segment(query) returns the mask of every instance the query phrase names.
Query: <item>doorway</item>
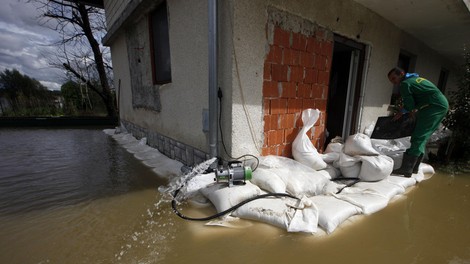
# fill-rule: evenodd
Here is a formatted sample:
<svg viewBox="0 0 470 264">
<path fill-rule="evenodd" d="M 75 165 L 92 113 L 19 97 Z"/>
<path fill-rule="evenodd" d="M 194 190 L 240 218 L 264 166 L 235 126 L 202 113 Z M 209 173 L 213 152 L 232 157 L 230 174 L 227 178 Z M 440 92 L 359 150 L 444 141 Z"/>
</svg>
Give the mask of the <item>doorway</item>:
<svg viewBox="0 0 470 264">
<path fill-rule="evenodd" d="M 365 45 L 343 37 L 335 35 L 335 38 L 328 94 L 326 125 L 327 136 L 324 146 L 326 147 L 331 140 L 338 136 L 344 139 L 350 135 L 356 133 L 358 126 L 358 122 L 359 104 L 361 91 L 362 77 L 365 54 Z"/>
</svg>

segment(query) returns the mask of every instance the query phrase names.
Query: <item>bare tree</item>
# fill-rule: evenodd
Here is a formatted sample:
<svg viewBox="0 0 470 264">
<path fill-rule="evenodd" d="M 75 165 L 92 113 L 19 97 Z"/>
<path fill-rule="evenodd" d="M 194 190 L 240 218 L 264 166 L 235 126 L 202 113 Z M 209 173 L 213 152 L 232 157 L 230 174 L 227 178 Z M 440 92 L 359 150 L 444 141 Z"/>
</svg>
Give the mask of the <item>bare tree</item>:
<svg viewBox="0 0 470 264">
<path fill-rule="evenodd" d="M 56 60 L 53 64 L 59 67 L 64 68 L 81 82 L 100 96 L 105 104 L 108 116 L 113 117 L 117 117 L 117 111 L 114 96 L 111 87 L 109 78 L 111 67 L 106 61 L 104 52 L 105 48 L 100 45 L 98 39 L 104 35 L 106 31 L 104 19 L 104 11 L 101 9 L 84 5 L 80 1 L 50 0 L 28 0 L 28 2 L 36 3 L 42 11 L 41 19 L 41 23 L 50 27 L 62 35 L 62 39 L 58 42 L 53 44 L 58 47 L 56 56 Z M 99 79 L 99 86 L 94 80 Z"/>
</svg>

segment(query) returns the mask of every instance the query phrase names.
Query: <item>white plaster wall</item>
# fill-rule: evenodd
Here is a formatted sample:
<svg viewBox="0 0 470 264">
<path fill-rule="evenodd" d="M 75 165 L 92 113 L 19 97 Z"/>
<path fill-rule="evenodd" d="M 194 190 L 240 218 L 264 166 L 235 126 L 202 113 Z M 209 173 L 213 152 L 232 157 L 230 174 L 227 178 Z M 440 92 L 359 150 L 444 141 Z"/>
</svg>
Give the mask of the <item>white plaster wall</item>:
<svg viewBox="0 0 470 264">
<path fill-rule="evenodd" d="M 128 58 L 127 53 L 127 48 L 126 39 L 124 35 L 120 35 L 113 43 L 111 47 L 111 52 L 113 64 L 113 70 L 114 82 L 116 90 L 119 109 L 120 118 L 129 119 L 132 112 L 132 102 L 128 98 L 132 98 L 131 91 L 131 86 L 129 66 Z"/>
<path fill-rule="evenodd" d="M 131 100 L 132 96 L 130 86 L 126 90 L 126 98 L 121 110 L 121 116 L 126 120 L 134 123 L 151 131 L 156 131 L 166 136 L 204 151 L 208 151 L 207 137 L 203 131 L 202 122 L 202 113 L 204 108 L 208 108 L 208 68 L 207 64 L 208 58 L 207 29 L 208 25 L 207 14 L 207 0 L 188 1 L 180 0 L 167 1 L 168 9 L 169 32 L 172 78 L 172 82 L 167 84 L 154 86 L 159 88 L 161 104 L 161 112 L 149 111 L 141 108 L 133 109 Z M 151 85 L 151 68 L 149 60 L 143 59 L 141 63 L 147 63 L 148 70 L 142 78 L 143 85 Z M 146 16 L 144 21 L 139 22 L 139 30 L 148 32 Z M 145 38 L 146 51 L 149 50 L 148 38 Z"/>
<path fill-rule="evenodd" d="M 263 141 L 262 85 L 263 81 L 263 63 L 268 50 L 266 36 L 267 7 L 272 6 L 309 20 L 334 32 L 368 45 L 370 52 L 369 61 L 366 62 L 365 77 L 363 81 L 363 105 L 359 127 L 360 131 L 376 120 L 378 116 L 388 115 L 388 108 L 392 91 L 392 86 L 389 82 L 386 75 L 390 69 L 396 65 L 400 50 L 406 43 L 411 51 L 415 51 L 419 57 L 416 70 L 428 75 L 428 79 L 437 82 L 441 65 L 444 63 L 439 56 L 417 44 L 416 49 L 412 48 L 410 43 L 419 42 L 408 36 L 390 22 L 385 20 L 381 17 L 355 2 L 346 0 L 299 0 L 295 1 L 275 0 L 231 0 L 235 19 L 233 25 L 236 60 L 239 65 L 234 64 L 231 77 L 233 89 L 233 114 L 231 134 L 234 148 L 232 155 L 237 156 L 248 153 L 259 154 L 260 147 Z M 241 95 L 238 80 L 238 73 L 240 77 L 244 100 Z M 248 120 L 252 120 L 253 132 L 249 129 Z M 360 33 L 360 38 L 355 37 Z"/>
</svg>

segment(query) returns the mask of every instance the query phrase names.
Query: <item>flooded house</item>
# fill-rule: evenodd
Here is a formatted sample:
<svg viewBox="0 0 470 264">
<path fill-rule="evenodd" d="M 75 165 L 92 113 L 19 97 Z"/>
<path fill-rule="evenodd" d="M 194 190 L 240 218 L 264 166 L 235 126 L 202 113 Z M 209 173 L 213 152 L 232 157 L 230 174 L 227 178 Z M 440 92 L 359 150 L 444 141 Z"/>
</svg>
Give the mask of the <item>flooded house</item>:
<svg viewBox="0 0 470 264">
<path fill-rule="evenodd" d="M 387 79 L 387 72 L 397 65 L 409 72 L 416 72 L 434 83 L 447 94 L 456 88 L 456 73 L 461 63 L 464 44 L 470 42 L 470 19 L 469 2 L 465 0 L 374 1 L 370 0 L 302 0 L 287 1 L 271 0 L 206 0 L 186 1 L 120 0 L 83 1 L 104 8 L 108 31 L 102 42 L 111 48 L 115 85 L 119 108 L 121 125 L 138 138 L 146 137 L 148 144 L 170 157 L 190 166 L 214 156 L 237 157 L 247 154 L 258 156 L 275 155 L 292 157 L 292 144 L 302 126 L 301 115 L 304 109 L 312 108 L 321 110 L 320 116 L 309 136 L 315 147 L 321 152 L 332 138 L 362 132 L 379 117 L 392 115 L 398 92 Z"/>
</svg>

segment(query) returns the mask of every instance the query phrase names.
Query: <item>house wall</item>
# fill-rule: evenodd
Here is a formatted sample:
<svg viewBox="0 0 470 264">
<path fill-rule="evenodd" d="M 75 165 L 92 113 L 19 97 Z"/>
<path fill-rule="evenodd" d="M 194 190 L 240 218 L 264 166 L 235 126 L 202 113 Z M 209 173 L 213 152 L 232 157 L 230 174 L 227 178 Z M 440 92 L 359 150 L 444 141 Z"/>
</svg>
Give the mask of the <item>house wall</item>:
<svg viewBox="0 0 470 264">
<path fill-rule="evenodd" d="M 123 12 L 129 15 L 127 19 L 120 18 L 107 27 L 115 29 L 114 34 L 107 38 L 112 54 L 115 82 L 119 87 L 120 119 L 122 124 L 137 137 L 147 137 L 149 145 L 157 147 L 160 151 L 169 156 L 190 165 L 204 160 L 209 151 L 208 144 L 208 133 L 203 131 L 203 114 L 208 107 L 208 51 L 207 28 L 208 23 L 207 12 L 207 1 L 181 1 L 167 1 L 168 12 L 172 78 L 171 83 L 155 86 L 152 82 L 151 52 L 148 20 L 149 14 L 155 5 L 155 1 L 142 1 L 141 6 L 129 2 L 126 8 L 116 7 L 110 11 Z M 106 15 L 113 17 L 117 15 L 106 10 Z M 105 1 L 105 7 L 110 6 L 112 1 Z M 117 24 L 121 26 L 117 29 L 112 26 Z M 136 10 L 145 10 L 136 14 Z M 107 21 L 114 21 L 111 17 Z"/>
<path fill-rule="evenodd" d="M 295 120 L 288 126 L 283 125 L 283 132 L 274 132 L 270 127 L 272 123 L 279 125 L 283 122 L 280 118 L 273 122 L 269 116 L 273 108 L 266 105 L 267 87 L 264 75 L 267 59 L 273 47 L 270 39 L 269 10 L 273 9 L 285 16 L 279 24 L 281 28 L 286 26 L 292 28 L 289 32 L 291 38 L 298 32 L 288 24 L 300 19 L 312 23 L 325 30 L 327 35 L 335 33 L 367 45 L 369 52 L 365 67 L 361 100 L 362 105 L 358 127 L 360 133 L 369 125 L 374 123 L 378 116 L 388 115 L 392 86 L 389 82 L 386 75 L 389 70 L 396 65 L 401 47 L 417 55 L 416 71 L 431 80 L 437 82 L 441 66 L 450 64 L 429 48 L 423 48 L 423 43 L 411 37 L 388 21 L 353 1 L 335 0 L 304 0 L 292 1 L 270 0 L 239 0 L 231 2 L 234 14 L 233 28 L 236 63 L 230 77 L 233 82 L 232 135 L 233 157 L 248 153 L 257 155 L 274 153 L 289 156 L 289 151 L 279 150 L 279 146 L 286 146 L 292 138 L 286 139 L 286 131 L 296 131 L 299 127 L 300 111 L 295 111 Z M 318 147 L 322 147 L 323 117 L 315 128 L 315 135 L 311 136 L 312 142 Z M 284 135 L 276 135 L 272 141 L 269 136 L 276 133 L 284 133 Z M 278 91 L 284 88 L 278 81 Z M 450 77 L 448 87 L 454 86 Z M 279 139 L 283 137 L 286 142 L 281 143 Z M 278 150 L 269 150 L 274 145 Z M 290 75 L 293 68 L 289 66 Z M 281 94 L 277 98 L 284 98 Z M 299 84 L 296 91 L 299 92 Z"/>
<path fill-rule="evenodd" d="M 329 74 L 334 33 L 367 45 L 367 58 L 363 75 L 359 132 L 375 121 L 378 116 L 388 115 L 392 87 L 386 76 L 390 68 L 396 65 L 401 48 L 417 55 L 416 71 L 436 83 L 442 65 L 452 70 L 452 64 L 445 61 L 422 43 L 396 28 L 393 24 L 353 1 L 343 0 L 233 0 L 228 1 L 218 1 L 219 83 L 222 92 L 219 143 L 218 151 L 223 156 L 238 157 L 245 154 L 262 155 L 272 154 L 290 156 L 291 144 L 301 126 L 301 111 L 306 108 L 319 108 L 322 113 L 313 133 L 309 132 L 310 139 L 319 150 L 323 147 Z M 189 1 L 177 0 L 167 0 L 168 8 L 172 82 L 164 85 L 152 85 L 148 25 L 148 14 L 159 1 L 144 0 L 138 2 L 105 0 L 107 21 L 112 33 L 107 39 L 112 51 L 115 82 L 119 86 L 120 117 L 123 124 L 137 136 L 148 137 L 149 145 L 156 146 L 168 156 L 192 165 L 206 158 L 209 152 L 208 133 L 203 131 L 204 113 L 208 107 L 208 9 L 206 0 Z M 133 99 L 136 79 L 141 91 L 151 91 L 159 106 L 154 108 L 137 107 Z M 291 55 L 298 52 L 298 60 Z M 309 61 L 311 55 L 315 60 Z"/>
</svg>

